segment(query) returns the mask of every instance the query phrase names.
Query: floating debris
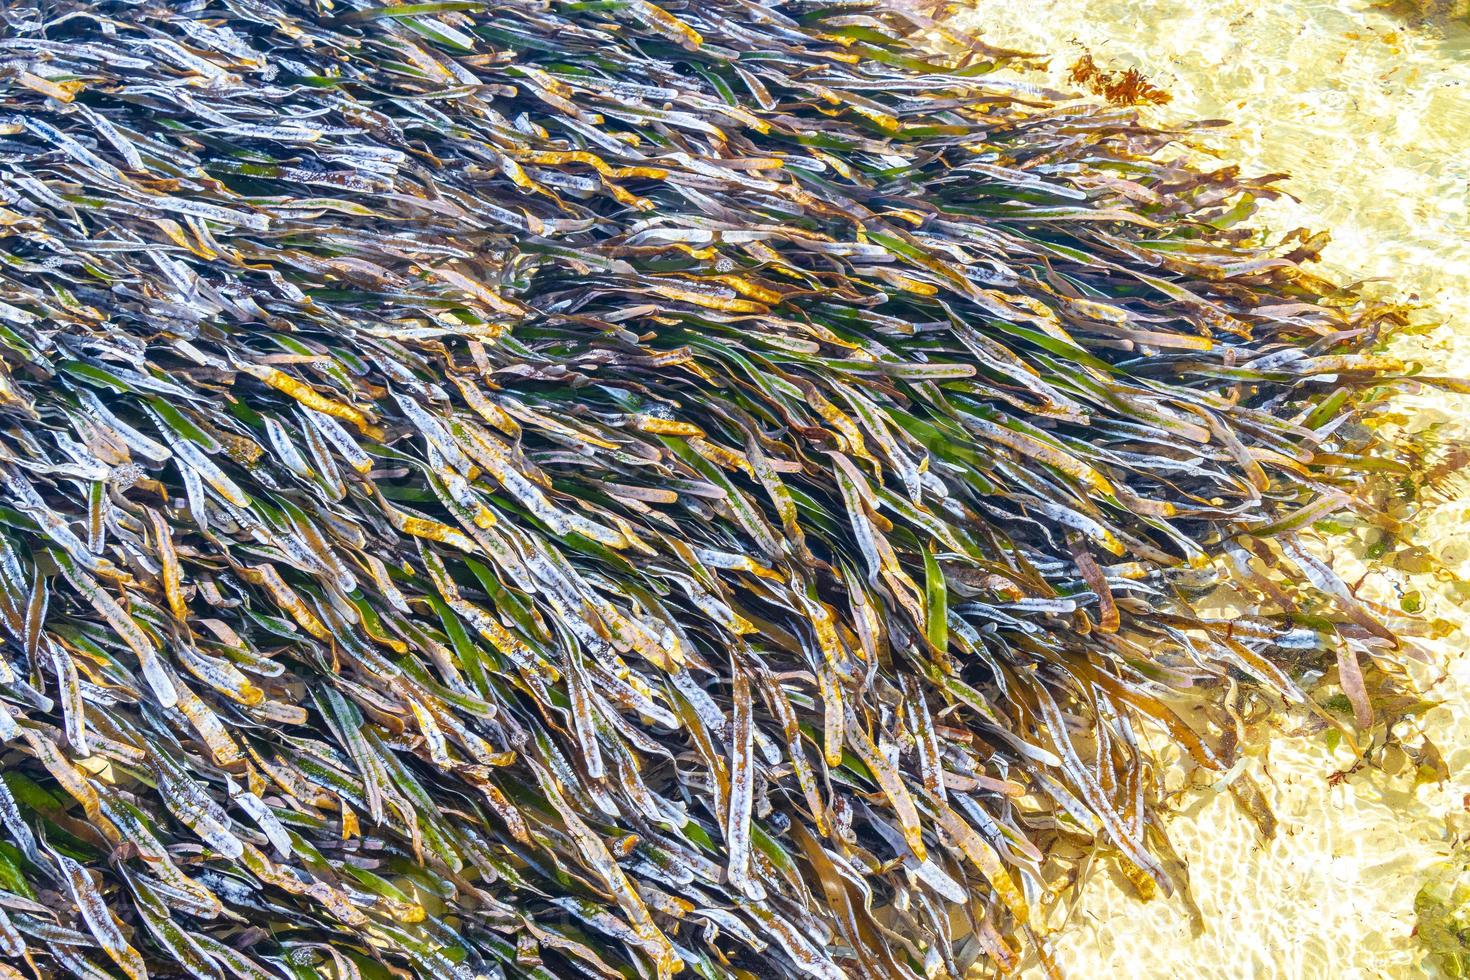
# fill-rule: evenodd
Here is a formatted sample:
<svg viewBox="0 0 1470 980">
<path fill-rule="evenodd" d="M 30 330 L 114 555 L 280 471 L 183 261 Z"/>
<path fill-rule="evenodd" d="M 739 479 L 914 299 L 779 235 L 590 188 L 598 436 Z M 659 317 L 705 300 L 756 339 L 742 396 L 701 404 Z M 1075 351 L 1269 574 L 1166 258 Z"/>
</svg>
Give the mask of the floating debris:
<svg viewBox="0 0 1470 980">
<path fill-rule="evenodd" d="M 1157 105 L 1166 104 L 1171 100 L 1170 94 L 1151 83 L 1135 66 L 1119 72 L 1105 70 L 1098 67 L 1090 53 L 1083 53 L 1069 68 L 1068 77 L 1073 83 L 1083 86 L 1090 92 L 1117 106 L 1131 106 L 1149 104 Z"/>
</svg>

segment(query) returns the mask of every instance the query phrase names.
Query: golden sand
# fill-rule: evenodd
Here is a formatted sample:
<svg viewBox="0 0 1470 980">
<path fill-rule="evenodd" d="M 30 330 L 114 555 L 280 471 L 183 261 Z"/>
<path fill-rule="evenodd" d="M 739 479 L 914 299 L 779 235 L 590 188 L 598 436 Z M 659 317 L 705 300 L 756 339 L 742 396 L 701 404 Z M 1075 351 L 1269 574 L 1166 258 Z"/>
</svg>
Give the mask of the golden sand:
<svg viewBox="0 0 1470 980">
<path fill-rule="evenodd" d="M 1427 373 L 1470 377 L 1470 28 L 1463 21 L 1415 19 L 1365 0 L 963 0 L 954 21 L 996 45 L 1050 54 L 1050 83 L 1068 91 L 1067 67 L 1086 51 L 1106 70 L 1137 67 L 1174 99 L 1145 113 L 1158 123 L 1226 117 L 1233 125 L 1195 137 L 1225 163 L 1239 163 L 1246 172 L 1290 172 L 1288 188 L 1299 200 L 1265 204 L 1257 221 L 1275 236 L 1303 226 L 1333 232 L 1322 268 L 1342 280 L 1382 279 L 1381 289 L 1425 305 L 1421 319 L 1436 326 L 1394 338 L 1392 352 L 1424 363 Z M 1301 716 L 1260 728 L 1240 769 L 1263 789 L 1280 823 L 1274 838 L 1266 841 L 1224 788 L 1185 789 L 1169 825 L 1174 844 L 1189 861 L 1192 893 L 1204 916 L 1198 932 L 1183 901 L 1140 902 L 1121 879 L 1100 867 L 1055 943 L 1058 959 L 1071 977 L 1312 978 L 1418 977 L 1439 975 L 1416 930 L 1415 895 L 1465 865 L 1470 831 L 1470 662 L 1463 654 L 1470 623 L 1470 490 L 1461 499 L 1426 507 L 1412 517 L 1414 550 L 1382 563 L 1362 562 L 1362 541 L 1333 542 L 1333 562 L 1349 582 L 1367 570 L 1364 595 L 1384 602 L 1417 592 L 1441 635 L 1420 641 L 1435 663 L 1420 675 L 1428 697 L 1444 704 L 1394 729 L 1411 751 L 1426 734 L 1442 752 L 1450 779 L 1416 783 L 1413 763 L 1397 749 L 1342 779 L 1332 775 L 1354 759 Z M 1470 441 L 1470 398 L 1426 392 L 1401 398 L 1395 409 L 1404 428 Z M 1422 8 L 1450 8 L 1452 3 L 1422 0 Z"/>
</svg>

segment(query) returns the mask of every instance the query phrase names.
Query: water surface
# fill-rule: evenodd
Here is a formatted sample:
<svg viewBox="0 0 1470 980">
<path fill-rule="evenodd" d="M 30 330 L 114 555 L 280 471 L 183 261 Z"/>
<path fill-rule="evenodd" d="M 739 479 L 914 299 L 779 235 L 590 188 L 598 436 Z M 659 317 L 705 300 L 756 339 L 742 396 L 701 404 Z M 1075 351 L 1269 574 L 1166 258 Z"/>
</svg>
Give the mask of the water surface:
<svg viewBox="0 0 1470 980">
<path fill-rule="evenodd" d="M 1470 28 L 1464 21 L 1419 19 L 1361 0 L 967 0 L 958 5 L 956 20 L 994 44 L 1050 54 L 1050 81 L 1065 90 L 1068 66 L 1085 51 L 1108 70 L 1137 67 L 1174 98 L 1148 115 L 1160 123 L 1223 117 L 1233 125 L 1197 137 L 1219 162 L 1257 173 L 1290 172 L 1287 188 L 1298 199 L 1267 203 L 1257 220 L 1273 236 L 1301 227 L 1332 231 L 1322 269 L 1344 280 L 1382 280 L 1371 288 L 1424 305 L 1419 320 L 1437 325 L 1395 338 L 1392 351 L 1423 362 L 1428 371 L 1470 378 Z M 1333 544 L 1333 560 L 1349 582 L 1365 571 L 1364 594 L 1397 603 L 1399 594 L 1422 593 L 1428 621 L 1441 621 L 1440 636 L 1422 641 L 1436 665 L 1422 676 L 1432 697 L 1448 702 L 1422 718 L 1422 730 L 1439 748 L 1453 776 L 1446 783 L 1415 785 L 1410 766 L 1394 752 L 1384 759 L 1391 772 L 1367 767 L 1342 779 L 1329 778 L 1352 758 L 1299 717 L 1258 729 L 1244 771 L 1263 789 L 1280 823 L 1274 839 L 1267 841 L 1221 786 L 1182 791 L 1170 835 L 1190 861 L 1193 892 L 1206 924 L 1198 933 L 1181 902 L 1139 902 L 1117 877 L 1100 867 L 1057 942 L 1058 958 L 1072 976 L 1310 978 L 1418 977 L 1433 973 L 1423 946 L 1415 938 L 1414 897 L 1470 835 L 1470 667 L 1465 656 L 1470 598 L 1470 494 L 1412 515 L 1422 556 L 1406 552 L 1390 565 L 1367 566 L 1350 542 Z M 1396 407 L 1400 425 L 1447 440 L 1470 439 L 1470 400 L 1439 394 L 1407 396 Z M 1398 729 L 1411 747 L 1420 739 L 1412 722 Z"/>
</svg>

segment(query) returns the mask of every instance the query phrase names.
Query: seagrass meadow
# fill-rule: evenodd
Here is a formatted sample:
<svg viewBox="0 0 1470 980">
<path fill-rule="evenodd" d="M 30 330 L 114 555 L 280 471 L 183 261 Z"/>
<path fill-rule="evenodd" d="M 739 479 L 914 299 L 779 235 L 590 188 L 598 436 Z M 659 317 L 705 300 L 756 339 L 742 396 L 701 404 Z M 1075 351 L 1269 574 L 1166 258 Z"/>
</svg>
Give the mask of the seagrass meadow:
<svg viewBox="0 0 1470 980">
<path fill-rule="evenodd" d="M 1401 314 L 1310 274 L 1320 238 L 1262 241 L 1247 220 L 1274 181 L 1191 167 L 1129 109 L 1075 102 L 994 71 L 1017 60 L 904 8 L 814 2 L 563 0 L 407 3 L 17 1 L 0 7 L 0 541 L 0 975 L 37 978 L 971 977 L 1047 961 L 1047 937 L 1072 867 L 1108 853 L 1143 887 L 1169 892 L 1184 878 L 1161 824 L 1145 737 L 1175 740 L 1200 770 L 1228 768 L 1238 736 L 1226 688 L 1311 706 L 1303 675 L 1326 669 L 1351 709 L 1342 737 L 1364 739 L 1400 684 L 1394 615 L 1360 600 L 1299 533 L 1333 515 L 1385 523 L 1381 486 L 1411 487 L 1410 456 L 1363 423 L 1394 388 L 1444 382 L 1374 350 Z"/>
</svg>

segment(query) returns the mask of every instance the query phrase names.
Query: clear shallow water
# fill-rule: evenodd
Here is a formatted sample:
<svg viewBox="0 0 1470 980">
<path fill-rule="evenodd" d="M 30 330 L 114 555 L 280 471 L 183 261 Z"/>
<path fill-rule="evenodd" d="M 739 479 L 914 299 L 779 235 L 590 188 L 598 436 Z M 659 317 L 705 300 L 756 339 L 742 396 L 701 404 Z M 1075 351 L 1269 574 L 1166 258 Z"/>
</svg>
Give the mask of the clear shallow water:
<svg viewBox="0 0 1470 980">
<path fill-rule="evenodd" d="M 1275 236 L 1300 227 L 1333 232 L 1321 269 L 1343 280 L 1381 279 L 1373 288 L 1423 304 L 1423 327 L 1394 339 L 1392 352 L 1423 362 L 1428 373 L 1470 377 L 1470 25 L 1464 21 L 1420 22 L 1361 0 L 960 0 L 954 20 L 992 44 L 1051 55 L 1049 81 L 1067 91 L 1067 67 L 1086 50 L 1106 70 L 1137 67 L 1174 99 L 1148 114 L 1159 123 L 1222 117 L 1233 125 L 1195 135 L 1222 165 L 1238 162 L 1246 172 L 1289 172 L 1291 199 L 1264 204 L 1257 222 Z M 1276 837 L 1267 841 L 1221 786 L 1181 792 L 1169 833 L 1190 864 L 1192 889 L 1206 925 L 1196 932 L 1183 902 L 1139 902 L 1119 878 L 1100 868 L 1056 943 L 1059 960 L 1073 977 L 1366 978 L 1435 975 L 1415 932 L 1414 895 L 1470 837 L 1470 587 L 1470 495 L 1413 514 L 1414 541 L 1430 559 L 1371 566 L 1340 541 L 1331 547 L 1335 564 L 1349 581 L 1367 572 L 1362 594 L 1393 602 L 1399 592 L 1419 591 L 1440 635 L 1420 642 L 1434 663 L 1422 676 L 1430 697 L 1446 702 L 1416 723 L 1441 750 L 1452 777 L 1443 784 L 1415 785 L 1410 772 L 1364 769 L 1336 782 L 1327 778 L 1352 759 L 1299 718 L 1257 729 L 1244 770 L 1261 788 L 1280 822 Z M 1397 406 L 1398 423 L 1411 431 L 1433 428 L 1446 439 L 1470 440 L 1470 398 L 1431 393 L 1404 397 Z"/>
</svg>

